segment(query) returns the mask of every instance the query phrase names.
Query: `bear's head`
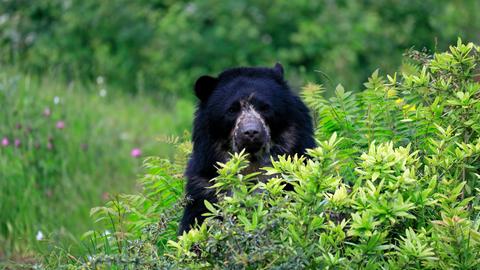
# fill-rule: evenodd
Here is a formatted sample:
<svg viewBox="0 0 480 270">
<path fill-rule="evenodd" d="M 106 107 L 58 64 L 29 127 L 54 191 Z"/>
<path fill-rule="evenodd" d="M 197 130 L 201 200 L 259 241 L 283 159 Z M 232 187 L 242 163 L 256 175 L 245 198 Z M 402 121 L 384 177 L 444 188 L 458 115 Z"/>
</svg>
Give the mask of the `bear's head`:
<svg viewBox="0 0 480 270">
<path fill-rule="evenodd" d="M 295 130 L 306 121 L 311 130 L 310 118 L 306 108 L 297 96 L 293 94 L 284 79 L 282 66 L 277 63 L 273 68 L 253 67 L 228 69 L 216 77 L 208 76 L 202 76 L 195 83 L 194 91 L 199 100 L 196 116 L 193 138 L 195 143 L 204 142 L 207 135 L 210 145 L 215 145 L 215 151 L 221 155 L 230 152 L 239 152 L 244 149 L 249 155 L 251 161 L 264 159 L 272 153 L 272 148 L 281 146 L 283 150 L 293 145 L 296 138 Z"/>
</svg>

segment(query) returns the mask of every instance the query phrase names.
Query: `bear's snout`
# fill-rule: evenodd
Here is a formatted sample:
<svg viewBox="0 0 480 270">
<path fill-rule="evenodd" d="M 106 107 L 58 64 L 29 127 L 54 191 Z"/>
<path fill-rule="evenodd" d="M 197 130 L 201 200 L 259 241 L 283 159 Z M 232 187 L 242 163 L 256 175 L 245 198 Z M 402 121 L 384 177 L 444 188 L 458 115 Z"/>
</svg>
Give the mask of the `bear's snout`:
<svg viewBox="0 0 480 270">
<path fill-rule="evenodd" d="M 238 139 L 238 145 L 240 149 L 244 149 L 250 153 L 255 153 L 261 150 L 266 143 L 267 138 L 265 129 L 260 121 L 253 121 L 255 122 L 250 122 L 240 127 Z"/>
<path fill-rule="evenodd" d="M 233 132 L 234 136 L 233 141 L 234 148 L 233 150 L 237 152 L 245 149 L 246 153 L 254 154 L 263 150 L 269 143 L 270 138 L 268 129 L 262 116 L 255 111 L 251 106 L 245 106 L 241 114 L 238 118 Z"/>
</svg>

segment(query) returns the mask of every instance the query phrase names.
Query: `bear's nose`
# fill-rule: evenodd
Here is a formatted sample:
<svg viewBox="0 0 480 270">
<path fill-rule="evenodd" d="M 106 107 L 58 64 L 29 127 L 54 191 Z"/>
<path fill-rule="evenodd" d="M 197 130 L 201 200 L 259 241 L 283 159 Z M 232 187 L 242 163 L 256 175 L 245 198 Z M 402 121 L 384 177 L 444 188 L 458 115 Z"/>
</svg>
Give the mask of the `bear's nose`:
<svg viewBox="0 0 480 270">
<path fill-rule="evenodd" d="M 257 139 L 259 137 L 260 133 L 257 129 L 248 129 L 243 132 L 244 136 L 250 139 L 251 140 Z"/>
</svg>

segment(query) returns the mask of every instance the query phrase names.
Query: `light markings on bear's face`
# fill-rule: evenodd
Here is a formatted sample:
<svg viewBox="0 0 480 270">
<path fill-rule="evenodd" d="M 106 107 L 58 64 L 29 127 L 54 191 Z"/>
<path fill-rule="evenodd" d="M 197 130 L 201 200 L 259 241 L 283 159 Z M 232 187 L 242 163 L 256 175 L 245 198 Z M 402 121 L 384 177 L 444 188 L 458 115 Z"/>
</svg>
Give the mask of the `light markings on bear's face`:
<svg viewBox="0 0 480 270">
<path fill-rule="evenodd" d="M 252 94 L 249 98 L 240 102 L 240 111 L 235 123 L 234 127 L 231 133 L 232 149 L 235 153 L 241 151 L 244 147 L 243 136 L 246 136 L 243 133 L 246 127 L 254 126 L 258 130 L 259 136 L 258 142 L 262 144 L 259 148 L 257 152 L 262 152 L 258 154 L 260 154 L 269 153 L 271 137 L 270 136 L 270 130 L 264 119 L 261 114 L 257 112 L 253 105 L 250 102 L 253 96 Z M 250 153 L 252 154 L 256 154 L 258 153 Z"/>
</svg>

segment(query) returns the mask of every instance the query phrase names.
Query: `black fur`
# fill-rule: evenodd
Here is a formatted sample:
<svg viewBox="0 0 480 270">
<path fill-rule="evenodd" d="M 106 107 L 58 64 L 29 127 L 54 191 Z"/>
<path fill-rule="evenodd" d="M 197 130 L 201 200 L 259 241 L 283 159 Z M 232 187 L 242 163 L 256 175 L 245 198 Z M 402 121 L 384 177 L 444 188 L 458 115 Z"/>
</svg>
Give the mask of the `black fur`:
<svg viewBox="0 0 480 270">
<path fill-rule="evenodd" d="M 227 162 L 228 153 L 232 151 L 231 135 L 237 116 L 232 108 L 241 100 L 253 96 L 252 104 L 261 115 L 270 129 L 271 141 L 270 155 L 275 156 L 285 154 L 291 155 L 298 154 L 304 154 L 306 149 L 315 147 L 312 122 L 308 109 L 296 94 L 292 92 L 283 77 L 283 67 L 278 63 L 274 68 L 246 67 L 227 69 L 216 78 L 209 76 L 202 76 L 196 81 L 194 90 L 199 100 L 193 125 L 193 151 L 185 173 L 188 180 L 186 187 L 186 194 L 191 200 L 186 206 L 179 230 L 180 234 L 190 229 L 195 222 L 202 223 L 204 219 L 201 215 L 207 211 L 204 205 L 204 199 L 214 203 L 217 199 L 214 189 L 207 188 L 213 184 L 209 181 L 217 175 L 215 167 L 217 162 Z"/>
</svg>

